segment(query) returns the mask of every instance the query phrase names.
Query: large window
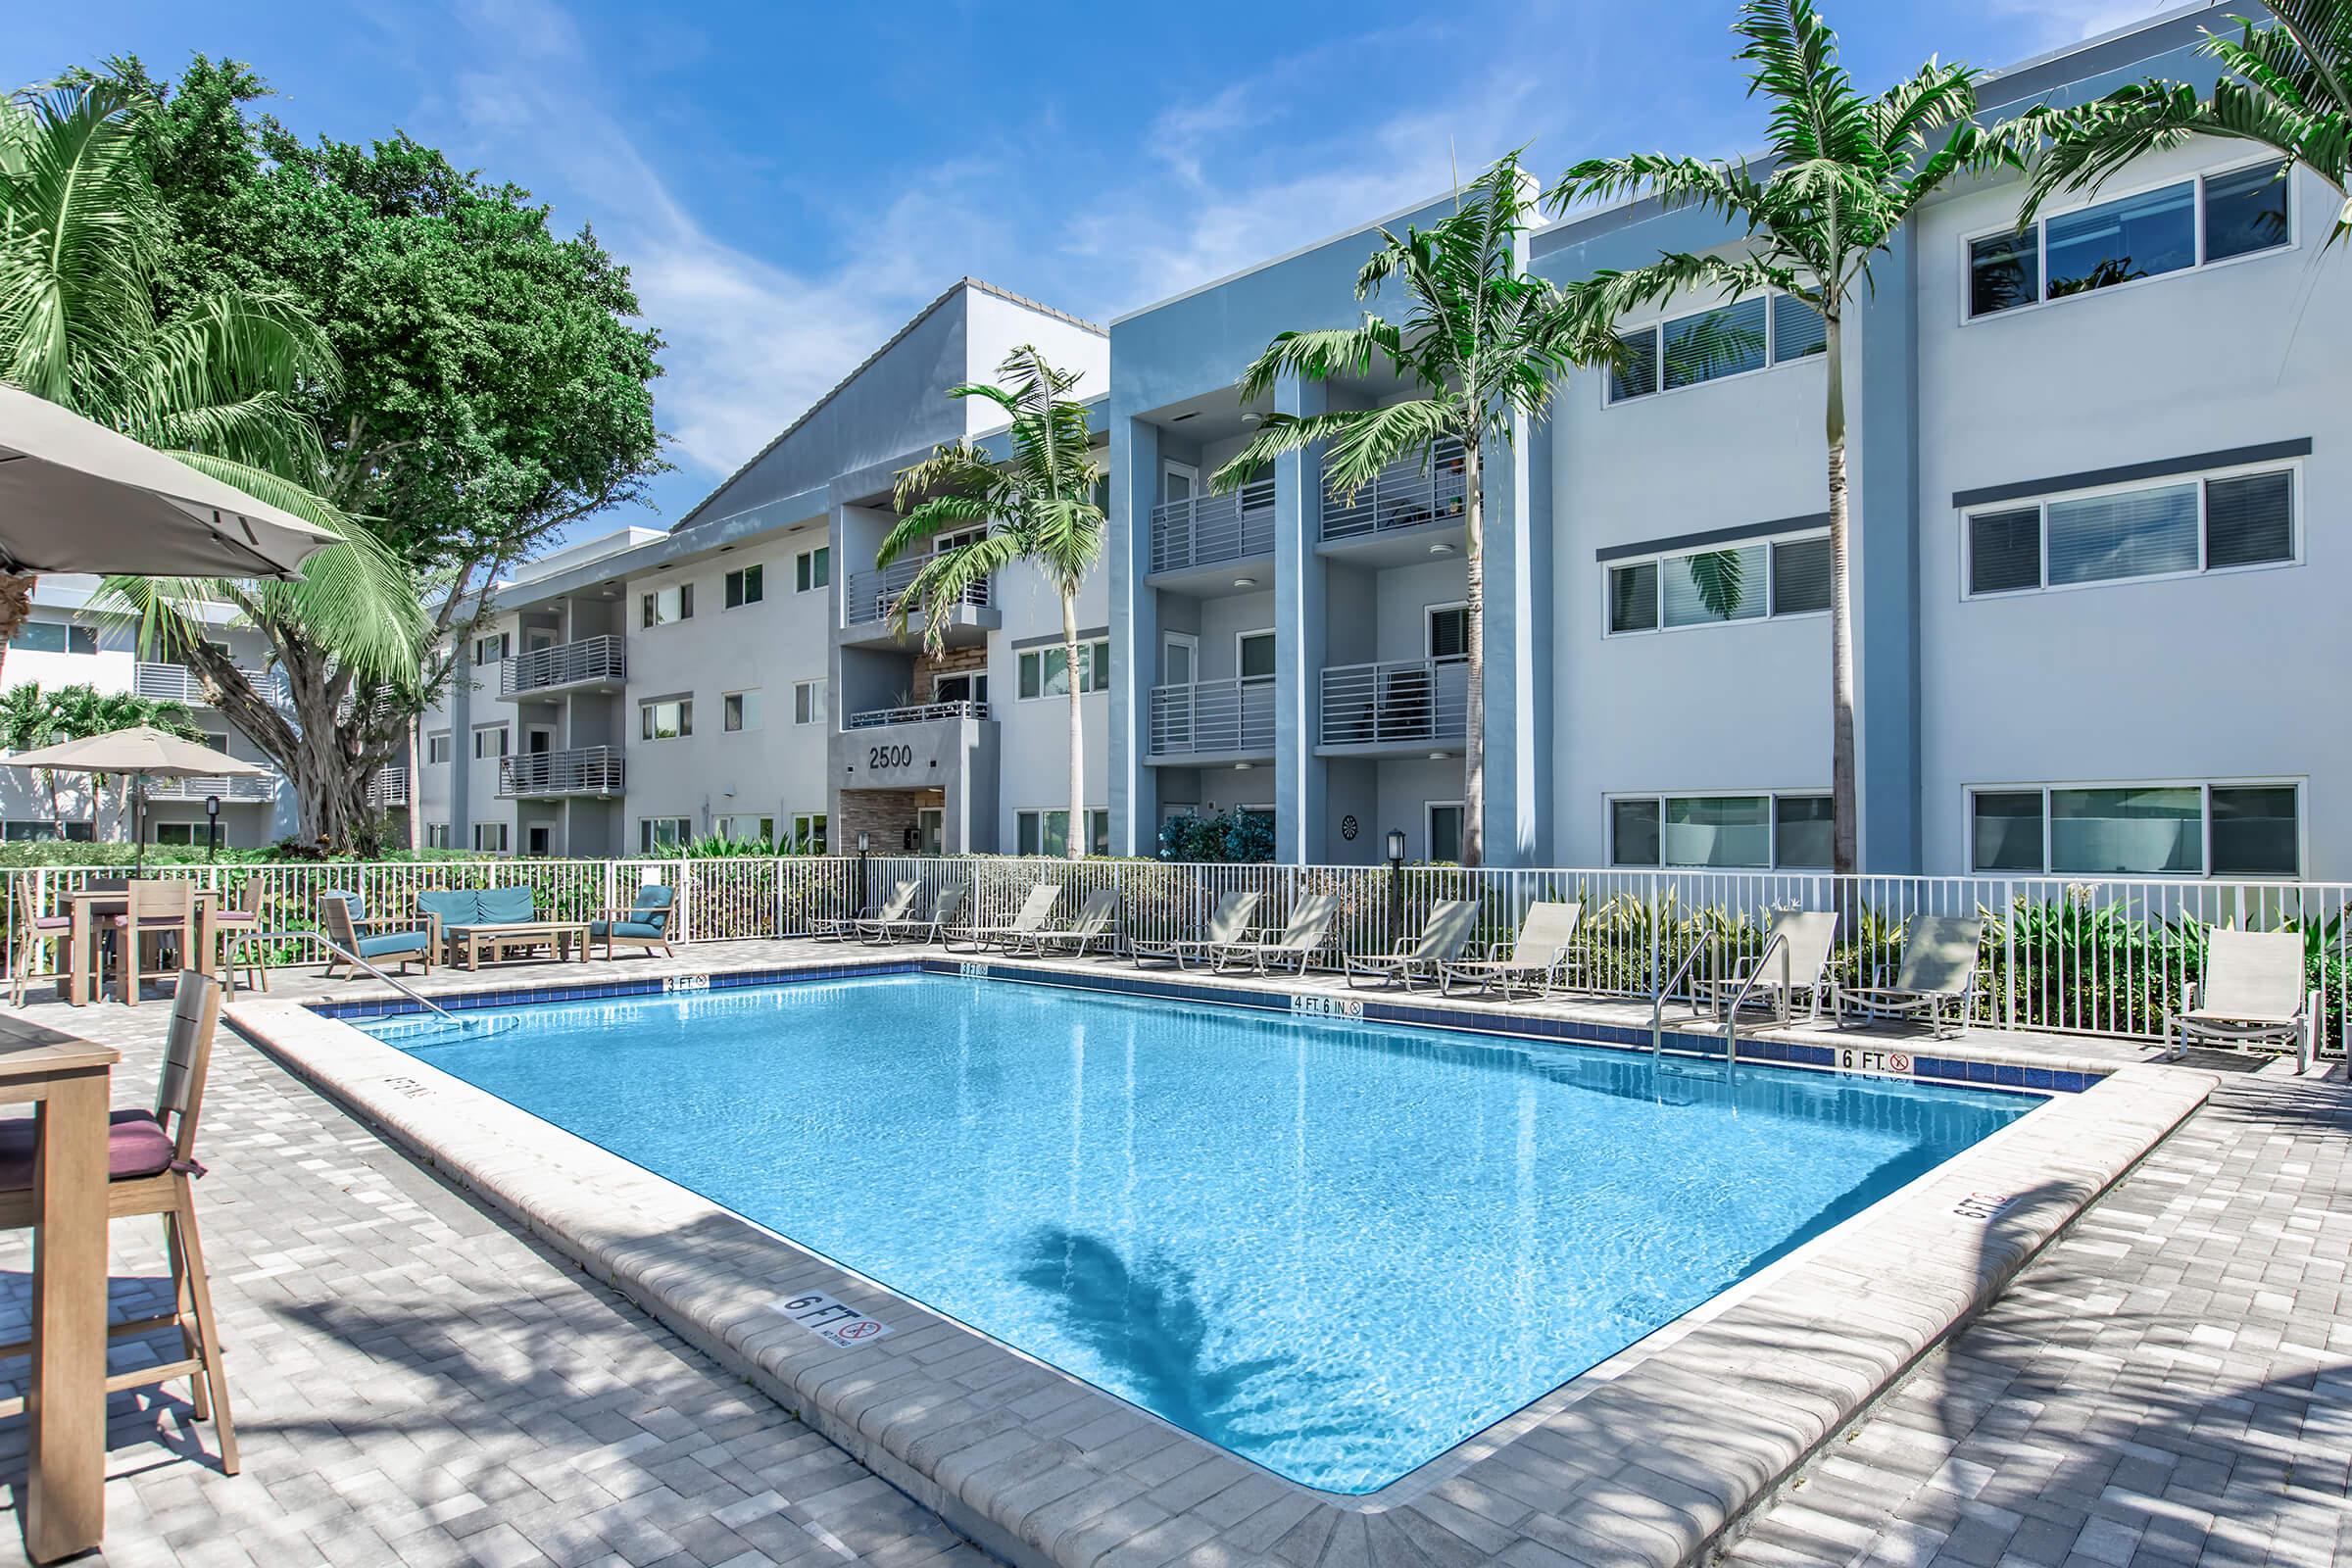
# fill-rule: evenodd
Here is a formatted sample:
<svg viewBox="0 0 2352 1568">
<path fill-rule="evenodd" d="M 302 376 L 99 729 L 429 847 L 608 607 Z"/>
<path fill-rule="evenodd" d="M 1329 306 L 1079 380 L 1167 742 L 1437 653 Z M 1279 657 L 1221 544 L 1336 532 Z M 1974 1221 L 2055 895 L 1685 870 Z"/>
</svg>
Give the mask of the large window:
<svg viewBox="0 0 2352 1568">
<path fill-rule="evenodd" d="M 1025 651 L 1018 656 L 1018 694 L 1022 700 L 1068 695 L 1069 688 L 1065 648 L 1057 645 Z M 1081 645 L 1081 692 L 1091 692 L 1106 688 L 1109 677 L 1110 643 L 1106 638 Z"/>
<path fill-rule="evenodd" d="M 772 815 L 745 813 L 720 814 L 715 821 L 714 830 L 720 838 L 738 842 L 754 842 L 764 845 L 773 844 L 775 837 L 774 826 L 775 820 Z"/>
<path fill-rule="evenodd" d="M 2123 196 L 2043 220 L 2025 231 L 2003 230 L 1970 241 L 1968 315 L 1976 318 L 2194 268 L 2283 246 L 2291 240 L 2290 182 L 2279 164 L 2266 163 Z"/>
<path fill-rule="evenodd" d="M 11 819 L 0 830 L 0 837 L 7 842 L 31 842 L 52 841 L 90 842 L 93 838 L 93 824 L 86 820 L 54 821 L 47 819 Z"/>
<path fill-rule="evenodd" d="M 1607 566 L 1608 633 L 1618 634 L 1826 612 L 1830 603 L 1830 553 L 1827 533 L 1728 545 L 1719 548 L 1677 553 L 1643 561 L 1613 562 Z"/>
<path fill-rule="evenodd" d="M 94 629 L 59 621 L 26 621 L 9 639 L 8 646 L 13 651 L 62 654 L 94 655 L 97 651 L 97 642 Z"/>
<path fill-rule="evenodd" d="M 1759 793 L 1750 795 L 1623 796 L 1609 802 L 1610 858 L 1614 865 L 1708 868 L 1827 869 L 1832 863 L 1832 802 L 1827 795 Z"/>
<path fill-rule="evenodd" d="M 693 613 L 693 584 L 681 582 L 645 592 L 641 597 L 641 627 L 650 628 L 691 618 Z"/>
<path fill-rule="evenodd" d="M 1620 354 L 1610 370 L 1608 401 L 1613 404 L 1810 357 L 1826 350 L 1826 321 L 1810 305 L 1790 295 L 1755 296 L 1705 311 L 1667 319 L 1619 334 Z"/>
<path fill-rule="evenodd" d="M 2295 877 L 2301 866 L 2299 787 L 2287 782 L 2003 787 L 1970 791 L 1972 868 L 1983 873 L 2175 876 Z"/>
<path fill-rule="evenodd" d="M 1026 856 L 1061 857 L 1067 854 L 1068 810 L 1016 810 L 1017 853 Z M 1089 826 L 1089 853 L 1098 856 L 1107 856 L 1109 839 L 1109 812 L 1103 808 L 1088 808 L 1086 814 Z"/>
<path fill-rule="evenodd" d="M 2295 469 L 2275 468 L 2000 505 L 1967 514 L 1963 532 L 1969 594 L 1984 595 L 2290 563 L 2296 559 Z"/>
<path fill-rule="evenodd" d="M 476 727 L 472 732 L 472 758 L 477 760 L 507 758 L 510 748 L 510 731 L 506 725 Z"/>
<path fill-rule="evenodd" d="M 639 853 L 651 855 L 677 849 L 689 843 L 693 837 L 691 818 L 684 816 L 655 816 L 639 818 Z"/>
<path fill-rule="evenodd" d="M 689 737 L 693 732 L 693 702 L 689 697 L 641 702 L 641 739 L 648 741 L 668 740 Z"/>
<path fill-rule="evenodd" d="M 752 564 L 725 572 L 723 583 L 723 609 L 731 610 L 763 602 L 763 565 Z"/>
<path fill-rule="evenodd" d="M 479 853 L 508 853 L 510 846 L 510 829 L 507 823 L 475 823 L 472 827 L 472 840 L 474 850 Z"/>
<path fill-rule="evenodd" d="M 477 668 L 501 662 L 508 657 L 509 643 L 508 634 L 502 632 L 477 638 L 474 642 L 472 662 Z"/>
<path fill-rule="evenodd" d="M 821 855 L 828 851 L 828 814 L 821 811 L 802 811 L 793 814 L 793 846 L 797 852 Z"/>
<path fill-rule="evenodd" d="M 796 558 L 795 574 L 795 592 L 808 592 L 828 587 L 830 579 L 830 557 L 829 546 L 821 546 L 814 549 L 799 553 Z"/>
</svg>

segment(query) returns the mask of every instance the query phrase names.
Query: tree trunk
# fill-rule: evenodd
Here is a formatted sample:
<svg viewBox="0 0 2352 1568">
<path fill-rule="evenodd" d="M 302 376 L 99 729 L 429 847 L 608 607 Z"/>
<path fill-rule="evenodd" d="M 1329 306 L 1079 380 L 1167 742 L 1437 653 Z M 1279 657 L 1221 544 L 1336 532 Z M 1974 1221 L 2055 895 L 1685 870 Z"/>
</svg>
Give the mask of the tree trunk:
<svg viewBox="0 0 2352 1568">
<path fill-rule="evenodd" d="M 1831 568 L 1833 871 L 1841 876 L 1857 872 L 1857 808 L 1852 631 L 1849 557 L 1850 540 L 1845 414 L 1842 380 L 1841 315 L 1834 308 L 1825 311 L 1827 394 L 1826 419 Z"/>
<path fill-rule="evenodd" d="M 1067 857 L 1073 859 L 1083 858 L 1091 840 L 1087 825 L 1084 792 L 1082 680 L 1074 594 L 1065 590 L 1060 596 L 1068 691 L 1068 780 L 1070 796 L 1069 820 L 1065 836 Z"/>
<path fill-rule="evenodd" d="M 20 574 L 0 573 L 0 670 L 4 670 L 6 645 L 28 617 L 34 590 L 38 580 L 37 574 Z"/>
<path fill-rule="evenodd" d="M 1459 862 L 1468 868 L 1484 864 L 1485 781 L 1484 777 L 1483 492 L 1483 458 L 1476 435 L 1464 441 L 1466 592 L 1464 801 Z"/>
</svg>

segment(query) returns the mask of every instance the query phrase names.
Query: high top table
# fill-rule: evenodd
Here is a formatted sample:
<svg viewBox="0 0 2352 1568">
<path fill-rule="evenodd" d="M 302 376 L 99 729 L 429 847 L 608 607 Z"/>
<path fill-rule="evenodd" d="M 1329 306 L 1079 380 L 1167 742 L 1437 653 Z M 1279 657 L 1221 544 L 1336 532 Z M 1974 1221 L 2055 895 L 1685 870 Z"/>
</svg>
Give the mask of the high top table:
<svg viewBox="0 0 2352 1568">
<path fill-rule="evenodd" d="M 66 999 L 76 1007 L 103 994 L 103 976 L 100 972 L 100 926 L 109 919 L 126 912 L 128 906 L 125 889 L 77 889 L 60 894 L 71 914 L 69 974 L 65 984 Z M 212 917 L 221 897 L 212 890 L 200 889 L 195 892 L 195 930 L 181 933 L 185 966 L 206 969 L 214 940 Z M 131 955 L 131 968 L 137 968 L 136 956 Z"/>
<path fill-rule="evenodd" d="M 27 1554 L 37 1563 L 95 1548 L 103 1537 L 108 1282 L 108 1131 L 112 1070 L 121 1054 L 114 1049 L 16 1018 L 0 1016 L 0 1104 L 33 1104 L 38 1128 L 34 1178 L 31 1365 L 26 1402 L 30 1434 L 24 1520 Z"/>
</svg>

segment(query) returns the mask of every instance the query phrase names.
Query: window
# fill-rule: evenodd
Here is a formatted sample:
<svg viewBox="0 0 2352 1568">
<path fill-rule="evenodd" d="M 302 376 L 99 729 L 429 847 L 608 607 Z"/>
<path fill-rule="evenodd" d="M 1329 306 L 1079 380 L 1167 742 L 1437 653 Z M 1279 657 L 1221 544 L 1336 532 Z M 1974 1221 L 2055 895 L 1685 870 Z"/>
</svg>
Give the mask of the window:
<svg viewBox="0 0 2352 1568">
<path fill-rule="evenodd" d="M 426 740 L 426 761 L 432 764 L 445 764 L 451 761 L 454 754 L 452 732 L 443 731 L 429 734 Z"/>
<path fill-rule="evenodd" d="M 1976 318 L 2194 268 L 2201 262 L 2208 265 L 2283 246 L 2292 239 L 2287 166 L 2265 163 L 2117 198 L 2044 220 L 2023 232 L 2003 230 L 1970 242 L 1968 315 Z"/>
<path fill-rule="evenodd" d="M 509 755 L 510 733 L 506 725 L 478 727 L 472 730 L 472 756 L 474 760 L 504 759 Z"/>
<path fill-rule="evenodd" d="M 680 621 L 693 617 L 693 596 L 691 583 L 677 583 L 645 592 L 641 597 L 641 626 L 647 628 Z"/>
<path fill-rule="evenodd" d="M 7 821 L 0 835 L 7 842 L 56 841 L 90 842 L 94 837 L 92 823 L 86 820 L 58 822 L 45 819 L 22 819 Z"/>
<path fill-rule="evenodd" d="M 799 725 L 821 723 L 826 717 L 826 680 L 818 679 L 797 682 L 794 688 L 794 724 Z"/>
<path fill-rule="evenodd" d="M 1649 561 L 1612 563 L 1607 569 L 1607 630 L 1612 635 L 1750 619 L 1816 613 L 1830 609 L 1831 560 L 1827 534 L 1815 534 L 1680 553 Z"/>
<path fill-rule="evenodd" d="M 828 814 L 821 812 L 796 812 L 793 817 L 794 846 L 801 853 L 825 854 L 828 846 Z"/>
<path fill-rule="evenodd" d="M 1018 658 L 1018 689 L 1021 700 L 1066 696 L 1069 690 L 1064 647 L 1057 645 L 1024 651 Z M 1082 645 L 1081 692 L 1105 689 L 1109 679 L 1110 645 L 1106 637 Z"/>
<path fill-rule="evenodd" d="M 452 825 L 446 822 L 432 822 L 425 825 L 425 844 L 428 849 L 447 850 L 451 848 L 452 834 Z"/>
<path fill-rule="evenodd" d="M 685 816 L 640 817 L 639 845 L 641 854 L 657 854 L 679 848 L 690 842 L 692 835 L 691 819 Z"/>
<path fill-rule="evenodd" d="M 1812 306 L 1792 295 L 1759 295 L 1618 334 L 1619 353 L 1611 368 L 1607 399 L 1612 404 L 1808 358 L 1826 351 L 1826 321 Z"/>
<path fill-rule="evenodd" d="M 1428 610 L 1427 638 L 1428 657 L 1433 660 L 1466 659 L 1468 651 L 1468 610 L 1466 606 L 1438 606 Z"/>
<path fill-rule="evenodd" d="M 724 573 L 723 609 L 732 610 L 763 602 L 763 565 L 753 564 Z"/>
<path fill-rule="evenodd" d="M 508 657 L 508 636 L 504 632 L 476 638 L 473 647 L 473 664 L 478 667 L 499 663 Z"/>
<path fill-rule="evenodd" d="M 192 846 L 202 841 L 198 835 L 198 824 L 190 822 L 157 822 L 152 824 L 152 842 L 158 845 Z"/>
<path fill-rule="evenodd" d="M 1464 807 L 1458 803 L 1432 803 L 1428 808 L 1428 859 L 1438 863 L 1456 863 L 1460 862 L 1464 821 Z"/>
<path fill-rule="evenodd" d="M 731 733 L 757 730 L 760 728 L 761 693 L 756 690 L 726 694 L 722 695 L 722 730 Z"/>
<path fill-rule="evenodd" d="M 1239 634 L 1237 641 L 1237 668 L 1240 678 L 1246 682 L 1266 682 L 1275 679 L 1277 659 L 1277 637 L 1273 631 Z"/>
<path fill-rule="evenodd" d="M 477 823 L 472 825 L 472 837 L 473 849 L 480 853 L 507 853 L 509 849 L 509 825 L 504 823 Z"/>
<path fill-rule="evenodd" d="M 1978 790 L 1971 793 L 1972 865 L 1978 872 L 2075 875 L 2294 877 L 2300 873 L 2299 789 L 2290 783 L 2086 786 Z"/>
<path fill-rule="evenodd" d="M 1067 854 L 1068 812 L 1067 808 L 1055 810 L 1021 810 L 1016 812 L 1017 855 L 1061 857 Z M 1109 829 L 1109 812 L 1102 808 L 1088 808 L 1086 814 L 1089 825 L 1090 854 L 1100 856 L 1108 855 Z"/>
<path fill-rule="evenodd" d="M 525 828 L 525 854 L 532 856 L 546 857 L 552 854 L 552 827 L 544 824 L 534 824 Z"/>
<path fill-rule="evenodd" d="M 11 651 L 62 654 L 94 655 L 97 651 L 97 642 L 94 629 L 59 621 L 25 621 L 8 641 Z"/>
<path fill-rule="evenodd" d="M 739 842 L 754 842 L 765 845 L 774 843 L 774 817 L 770 815 L 745 814 L 722 814 L 716 818 L 715 831 L 719 837 Z"/>
<path fill-rule="evenodd" d="M 1610 863 L 1623 866 L 1816 869 L 1831 865 L 1831 800 L 1824 794 L 1617 797 L 1609 802 Z"/>
<path fill-rule="evenodd" d="M 1983 595 L 2291 563 L 2296 557 L 2293 469 L 2275 470 L 2180 481 L 2017 505 L 1967 514 L 1964 529 L 1969 594 Z"/>
<path fill-rule="evenodd" d="M 666 740 L 688 737 L 693 733 L 693 704 L 690 698 L 646 701 L 640 704 L 641 719 L 641 738 L 646 741 Z"/>
<path fill-rule="evenodd" d="M 828 587 L 830 580 L 830 558 L 829 545 L 800 553 L 796 558 L 795 572 L 795 592 L 808 592 Z"/>
<path fill-rule="evenodd" d="M 935 677 L 932 700 L 936 703 L 972 703 L 986 705 L 989 679 L 985 673 L 941 674 Z"/>
</svg>

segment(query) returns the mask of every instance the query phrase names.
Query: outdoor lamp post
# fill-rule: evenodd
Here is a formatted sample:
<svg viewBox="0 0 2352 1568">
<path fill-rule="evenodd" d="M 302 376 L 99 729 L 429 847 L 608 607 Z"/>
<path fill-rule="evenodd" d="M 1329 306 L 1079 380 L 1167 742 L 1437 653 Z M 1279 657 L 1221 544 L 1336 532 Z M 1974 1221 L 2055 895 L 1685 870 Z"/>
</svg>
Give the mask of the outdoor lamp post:
<svg viewBox="0 0 2352 1568">
<path fill-rule="evenodd" d="M 208 819 L 207 860 L 209 864 L 215 859 L 220 841 L 220 800 L 219 794 L 208 794 L 204 802 Z"/>
<path fill-rule="evenodd" d="M 1401 934 L 1402 906 L 1402 867 L 1406 850 L 1406 837 L 1402 830 L 1391 829 L 1386 836 L 1387 862 L 1389 869 L 1388 940 L 1392 949 L 1399 941 Z"/>
</svg>

